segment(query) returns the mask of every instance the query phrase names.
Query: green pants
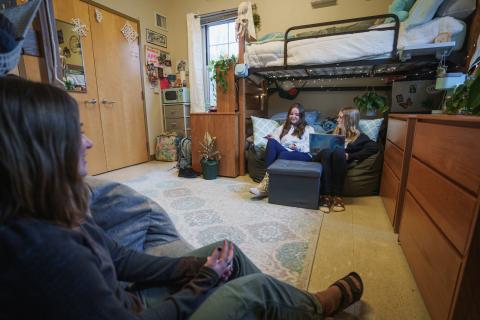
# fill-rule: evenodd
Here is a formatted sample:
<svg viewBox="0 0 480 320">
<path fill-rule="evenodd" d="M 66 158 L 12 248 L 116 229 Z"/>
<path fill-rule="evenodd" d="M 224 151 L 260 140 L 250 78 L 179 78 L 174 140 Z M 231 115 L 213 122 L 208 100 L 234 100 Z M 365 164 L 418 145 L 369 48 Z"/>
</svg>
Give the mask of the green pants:
<svg viewBox="0 0 480 320">
<path fill-rule="evenodd" d="M 316 298 L 311 294 L 262 273 L 236 245 L 233 263 L 234 271 L 229 281 L 215 288 L 213 292 L 189 318 L 194 320 L 268 319 L 323 319 L 322 307 Z M 146 296 L 147 306 L 151 306 L 155 304 L 154 300 L 159 301 L 171 292 L 165 288 L 157 288 L 153 291 L 149 290 Z M 215 247 L 222 247 L 223 241 L 200 248 L 186 255 L 188 256 L 207 257 Z"/>
</svg>

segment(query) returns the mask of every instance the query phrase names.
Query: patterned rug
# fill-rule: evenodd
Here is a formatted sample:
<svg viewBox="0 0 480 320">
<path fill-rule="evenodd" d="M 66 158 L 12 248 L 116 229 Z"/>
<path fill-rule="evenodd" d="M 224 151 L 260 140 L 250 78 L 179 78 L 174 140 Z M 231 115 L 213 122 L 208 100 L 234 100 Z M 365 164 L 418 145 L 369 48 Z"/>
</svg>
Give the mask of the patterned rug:
<svg viewBox="0 0 480 320">
<path fill-rule="evenodd" d="M 136 170 L 135 178 L 118 175 L 113 172 L 100 176 L 122 182 L 159 203 L 168 212 L 181 235 L 196 248 L 225 238 L 235 242 L 252 260 L 262 271 L 298 287 L 307 288 L 323 215 L 317 210 L 302 209 L 269 204 L 267 199 L 254 199 L 248 191 L 254 184 L 248 176 L 235 178 L 218 178 L 214 180 L 205 180 L 201 177 L 192 179 L 178 178 L 176 169 L 171 171 L 172 163 L 152 162 L 124 170 Z M 144 165 L 143 171 L 138 169 Z"/>
</svg>

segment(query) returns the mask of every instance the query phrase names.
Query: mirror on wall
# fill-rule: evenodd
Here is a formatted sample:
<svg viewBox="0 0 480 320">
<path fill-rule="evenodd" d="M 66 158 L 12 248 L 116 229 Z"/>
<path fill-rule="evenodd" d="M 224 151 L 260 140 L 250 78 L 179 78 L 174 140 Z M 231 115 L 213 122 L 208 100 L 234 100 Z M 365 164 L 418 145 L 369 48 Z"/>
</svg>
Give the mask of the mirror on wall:
<svg viewBox="0 0 480 320">
<path fill-rule="evenodd" d="M 80 36 L 72 30 L 74 25 L 60 20 L 56 20 L 57 33 L 58 37 L 61 71 L 65 87 L 68 91 L 85 92 L 87 91 L 86 84 L 86 80 L 83 59 L 81 41 Z"/>
</svg>

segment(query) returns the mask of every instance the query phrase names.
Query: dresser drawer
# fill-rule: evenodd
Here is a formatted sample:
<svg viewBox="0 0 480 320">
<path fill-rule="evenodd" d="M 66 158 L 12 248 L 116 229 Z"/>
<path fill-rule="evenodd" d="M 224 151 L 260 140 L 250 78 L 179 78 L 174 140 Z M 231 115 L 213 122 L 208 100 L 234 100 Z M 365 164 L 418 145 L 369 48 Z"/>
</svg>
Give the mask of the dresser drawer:
<svg viewBox="0 0 480 320">
<path fill-rule="evenodd" d="M 166 121 L 166 131 L 174 131 L 179 132 L 179 131 L 183 132 L 185 129 L 184 118 L 172 119 L 167 118 Z M 187 125 L 187 129 L 190 129 L 190 119 L 188 118 L 186 118 Z"/>
<path fill-rule="evenodd" d="M 405 150 L 407 133 L 407 121 L 389 118 L 388 124 L 387 139 L 403 150 Z"/>
<path fill-rule="evenodd" d="M 465 253 L 475 212 L 475 198 L 439 174 L 417 160 L 413 158 L 410 163 L 409 175 L 407 183 L 407 188 L 414 197 L 422 206 L 431 218 L 457 248 L 461 254 Z"/>
<path fill-rule="evenodd" d="M 399 179 L 401 178 L 403 161 L 404 152 L 395 145 L 394 144 L 387 140 L 386 142 L 384 158 L 385 162 L 389 165 L 396 177 Z"/>
<path fill-rule="evenodd" d="M 392 224 L 394 223 L 395 216 L 395 212 L 398 196 L 399 187 L 400 183 L 399 179 L 393 174 L 393 172 L 388 165 L 384 165 L 383 168 L 380 192 L 384 205 L 384 206 Z"/>
<path fill-rule="evenodd" d="M 473 193 L 477 193 L 480 186 L 480 149 L 478 143 L 480 136 L 480 128 L 452 126 L 434 123 L 423 122 L 419 121 L 416 125 L 415 130 L 413 148 L 413 155 L 422 161 L 455 181 Z"/>
<path fill-rule="evenodd" d="M 168 118 L 180 118 L 184 117 L 184 115 L 188 117 L 190 113 L 190 106 L 180 105 L 164 105 L 165 111 L 165 117 Z"/>
<path fill-rule="evenodd" d="M 461 258 L 416 202 L 409 192 L 406 192 L 399 235 L 399 240 L 423 298 L 426 305 L 433 319 L 447 319 L 454 294 L 456 281 L 460 270 L 461 262 Z"/>
</svg>

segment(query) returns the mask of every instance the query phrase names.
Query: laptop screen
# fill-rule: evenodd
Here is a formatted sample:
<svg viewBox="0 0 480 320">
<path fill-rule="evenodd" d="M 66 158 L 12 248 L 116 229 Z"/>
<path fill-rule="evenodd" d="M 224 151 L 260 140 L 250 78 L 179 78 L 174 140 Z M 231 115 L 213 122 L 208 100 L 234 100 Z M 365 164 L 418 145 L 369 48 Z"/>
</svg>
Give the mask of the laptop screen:
<svg viewBox="0 0 480 320">
<path fill-rule="evenodd" d="M 315 155 L 325 149 L 344 148 L 345 146 L 345 137 L 341 135 L 328 134 L 320 133 L 312 133 L 309 137 L 310 154 Z"/>
</svg>

